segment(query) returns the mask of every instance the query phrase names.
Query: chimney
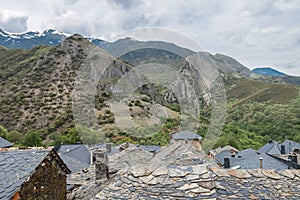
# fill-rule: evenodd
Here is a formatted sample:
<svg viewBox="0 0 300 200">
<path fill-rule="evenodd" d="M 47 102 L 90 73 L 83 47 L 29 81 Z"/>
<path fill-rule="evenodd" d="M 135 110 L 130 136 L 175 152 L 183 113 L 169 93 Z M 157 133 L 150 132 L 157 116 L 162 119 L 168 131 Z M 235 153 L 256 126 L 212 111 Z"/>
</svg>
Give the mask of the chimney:
<svg viewBox="0 0 300 200">
<path fill-rule="evenodd" d="M 113 146 L 109 143 L 106 144 L 107 153 L 111 153 L 111 146 Z"/>
<path fill-rule="evenodd" d="M 226 169 L 230 168 L 230 161 L 229 157 L 224 157 L 224 168 L 226 168 Z"/>
<path fill-rule="evenodd" d="M 297 163 L 300 164 L 300 149 L 299 148 L 295 148 L 294 147 L 293 152 L 295 155 L 297 159 Z"/>
<path fill-rule="evenodd" d="M 129 142 L 126 142 L 124 147 L 125 149 L 129 148 Z"/>
<path fill-rule="evenodd" d="M 296 156 L 295 154 L 291 156 L 291 161 L 295 163 L 298 163 L 297 158 L 297 154 Z"/>
<path fill-rule="evenodd" d="M 282 144 L 281 147 L 281 154 L 286 154 L 285 149 L 285 145 Z"/>
<path fill-rule="evenodd" d="M 263 167 L 263 158 L 261 157 L 259 158 L 260 164 L 260 169 L 264 168 Z"/>
<path fill-rule="evenodd" d="M 93 153 L 95 160 L 95 180 L 96 184 L 100 184 L 108 178 L 108 168 L 107 163 L 108 165 L 108 160 L 107 156 L 104 152 L 97 150 L 93 152 Z"/>
<path fill-rule="evenodd" d="M 269 139 L 268 143 L 273 143 L 273 140 L 271 139 Z"/>
</svg>

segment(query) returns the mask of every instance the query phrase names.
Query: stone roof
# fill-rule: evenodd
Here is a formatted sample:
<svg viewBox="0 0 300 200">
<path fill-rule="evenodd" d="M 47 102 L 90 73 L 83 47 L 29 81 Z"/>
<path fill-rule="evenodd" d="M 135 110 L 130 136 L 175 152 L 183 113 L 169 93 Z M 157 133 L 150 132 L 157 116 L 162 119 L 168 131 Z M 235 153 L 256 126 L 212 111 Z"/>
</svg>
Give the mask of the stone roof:
<svg viewBox="0 0 300 200">
<path fill-rule="evenodd" d="M 236 153 L 240 151 L 239 150 L 229 145 L 227 145 L 223 147 L 219 147 L 215 149 L 209 151 L 209 153 L 211 156 L 215 156 L 220 153 L 224 151 L 228 151 L 227 152 L 231 151 Z"/>
<path fill-rule="evenodd" d="M 144 150 L 147 151 L 154 153 L 160 152 L 159 151 L 161 147 L 156 145 L 140 145 L 139 147 Z"/>
<path fill-rule="evenodd" d="M 72 145 L 60 145 L 54 148 L 63 161 L 72 172 L 75 172 L 83 169 L 88 168 L 91 163 L 91 154 L 89 149 L 86 145 L 80 144 L 76 144 Z"/>
<path fill-rule="evenodd" d="M 0 138 L 0 148 L 6 148 L 14 146 L 13 145 L 13 144 L 1 137 Z"/>
<path fill-rule="evenodd" d="M 140 166 L 131 168 L 127 171 L 123 171 L 118 173 L 113 177 L 107 180 L 100 185 L 95 184 L 93 181 L 85 181 L 85 184 L 74 193 L 74 199 L 82 199 L 82 198 L 99 200 L 100 199 L 225 199 L 300 199 L 300 170 L 267 170 L 251 169 L 247 170 L 235 169 L 220 169 L 209 165 L 211 164 L 200 164 L 202 165 L 180 166 L 160 166 L 150 171 Z M 94 180 L 89 177 L 84 180 Z"/>
<path fill-rule="evenodd" d="M 221 169 L 213 162 L 209 161 L 203 152 L 198 152 L 191 146 L 183 142 L 179 142 L 162 148 L 156 155 L 138 148 L 131 147 L 119 153 L 109 157 L 109 168 L 114 167 L 114 171 L 110 169 L 109 179 L 105 180 L 100 184 L 95 183 L 95 175 L 94 166 L 91 166 L 87 172 L 78 172 L 71 175 L 68 180 L 68 184 L 81 185 L 73 190 L 72 195 L 73 199 L 93 199 L 97 200 L 102 199 L 261 199 L 300 198 L 300 170 L 295 170 L 239 169 Z M 196 157 L 203 162 L 195 162 Z"/>
<path fill-rule="evenodd" d="M 19 190 L 22 184 L 33 171 L 46 156 L 50 151 L 15 151 L 11 152 L 9 151 L 7 152 L 0 152 L 0 199 L 4 200 L 6 199 L 10 199 L 15 192 Z"/>
<path fill-rule="evenodd" d="M 172 139 L 179 140 L 200 140 L 201 142 L 202 138 L 200 135 L 199 135 L 190 131 L 184 130 L 186 131 L 175 132 L 177 133 L 172 134 Z"/>
</svg>

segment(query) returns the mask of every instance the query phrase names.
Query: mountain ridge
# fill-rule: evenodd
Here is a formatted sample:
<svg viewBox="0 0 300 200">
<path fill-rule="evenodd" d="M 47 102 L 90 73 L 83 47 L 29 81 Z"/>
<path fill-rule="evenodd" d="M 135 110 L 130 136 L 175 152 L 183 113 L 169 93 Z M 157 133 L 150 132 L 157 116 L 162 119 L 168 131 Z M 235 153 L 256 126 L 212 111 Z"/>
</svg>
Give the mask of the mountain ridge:
<svg viewBox="0 0 300 200">
<path fill-rule="evenodd" d="M 198 61 L 203 64 L 202 68 L 206 73 L 210 73 L 210 67 L 219 72 L 227 89 L 228 111 L 228 124 L 225 125 L 224 134 L 220 141 L 221 145 L 231 143 L 227 138 L 245 140 L 242 147 L 258 147 L 262 141 L 262 137 L 274 136 L 271 124 L 274 122 L 277 126 L 275 131 L 279 139 L 289 136 L 297 141 L 296 133 L 299 128 L 298 124 L 297 105 L 298 101 L 297 97 L 299 88 L 292 85 L 287 85 L 283 78 L 264 77 L 264 79 L 253 80 L 251 71 L 233 58 L 219 54 L 213 55 L 207 52 L 200 52 L 190 55 L 193 59 L 188 59 L 180 57 L 171 51 L 154 48 L 138 49 L 133 50 L 114 59 L 111 64 L 103 74 L 103 79 L 98 83 L 95 98 L 95 105 L 96 111 L 93 109 L 97 122 L 102 127 L 99 131 L 107 136 L 111 142 L 122 142 L 127 141 L 145 144 L 157 144 L 163 140 L 165 144 L 169 133 L 176 130 L 178 123 L 177 118 L 181 108 L 176 98 L 168 89 L 158 87 L 154 84 L 139 88 L 136 95 L 128 100 L 125 110 L 129 110 L 131 117 L 142 123 L 148 119 L 151 102 L 157 102 L 169 109 L 170 116 L 177 116 L 167 122 L 167 128 L 157 133 L 150 139 L 138 139 L 119 129 L 115 124 L 115 117 L 109 106 L 109 100 L 112 94 L 112 86 L 127 72 L 135 66 L 152 63 L 154 58 L 161 55 L 157 61 L 177 70 L 180 75 L 187 78 L 188 82 L 181 81 L 179 85 L 171 86 L 179 95 L 194 98 L 184 84 L 188 84 L 195 88 L 201 102 L 210 102 L 209 94 L 212 82 L 206 81 L 192 63 Z M 74 129 L 75 125 L 72 110 L 72 95 L 76 74 L 88 56 L 93 57 L 90 53 L 97 47 L 87 39 L 79 35 L 73 35 L 63 40 L 58 46 L 36 46 L 28 50 L 0 48 L 0 88 L 1 92 L 0 101 L 0 124 L 9 130 L 17 130 L 25 133 L 31 129 L 40 130 L 45 141 L 51 141 L 53 135 L 76 138 L 72 140 L 58 140 L 62 142 L 78 142 L 78 137 L 74 136 Z M 201 122 L 198 133 L 205 137 L 205 131 L 209 124 L 210 112 L 205 109 L 208 104 L 204 104 L 203 113 L 204 117 L 200 116 Z M 290 125 L 288 116 L 283 119 L 270 116 L 276 110 L 276 116 L 287 116 L 290 111 L 294 119 Z M 264 127 L 267 131 L 259 129 L 260 122 L 266 114 L 265 120 L 268 126 Z M 253 114 L 253 116 L 244 112 L 239 112 L 239 108 Z M 83 120 L 89 125 L 90 119 L 88 118 Z M 298 82 L 297 78 L 292 80 L 289 76 L 289 81 Z M 164 44 L 169 48 L 168 43 L 158 43 L 159 45 Z M 242 119 L 248 123 L 240 121 L 240 116 L 244 116 Z M 234 136 L 233 133 L 238 133 L 242 136 Z M 284 126 L 286 131 L 279 128 Z M 97 50 L 104 52 L 101 48 Z M 181 49 L 179 51 L 188 52 Z M 259 115 L 254 114 L 259 111 Z"/>
</svg>

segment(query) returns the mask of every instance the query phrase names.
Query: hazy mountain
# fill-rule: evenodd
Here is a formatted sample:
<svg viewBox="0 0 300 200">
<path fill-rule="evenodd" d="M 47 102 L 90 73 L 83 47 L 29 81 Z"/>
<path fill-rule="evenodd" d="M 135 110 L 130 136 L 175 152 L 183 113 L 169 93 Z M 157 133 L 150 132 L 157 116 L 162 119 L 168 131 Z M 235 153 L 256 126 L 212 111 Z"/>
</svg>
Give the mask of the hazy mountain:
<svg viewBox="0 0 300 200">
<path fill-rule="evenodd" d="M 252 70 L 252 72 L 259 75 L 272 76 L 285 76 L 288 74 L 285 74 L 279 71 L 269 67 L 263 67 L 261 68 L 256 68 Z"/>
</svg>

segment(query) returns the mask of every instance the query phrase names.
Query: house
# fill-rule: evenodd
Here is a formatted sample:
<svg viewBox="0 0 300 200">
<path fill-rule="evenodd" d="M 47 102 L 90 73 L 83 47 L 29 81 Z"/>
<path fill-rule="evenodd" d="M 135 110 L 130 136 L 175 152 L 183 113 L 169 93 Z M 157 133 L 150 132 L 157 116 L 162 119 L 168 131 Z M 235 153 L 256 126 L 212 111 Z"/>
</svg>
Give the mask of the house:
<svg viewBox="0 0 300 200">
<path fill-rule="evenodd" d="M 61 145 L 57 146 L 54 148 L 63 161 L 72 172 L 75 172 L 88 168 L 92 162 L 92 158 L 91 153 L 89 147 L 83 144 L 73 144 L 71 145 Z"/>
<path fill-rule="evenodd" d="M 284 142 L 280 144 L 281 150 L 282 152 L 280 153 L 284 154 L 288 154 L 292 152 L 293 152 L 294 149 L 300 149 L 300 144 L 296 142 L 289 140 L 285 140 Z"/>
<path fill-rule="evenodd" d="M 41 199 L 45 200 L 52 199 L 66 199 L 66 175 L 70 173 L 70 171 L 55 151 L 54 149 L 50 151 L 10 151 L 0 152 L 0 200 L 13 200 L 24 199 L 28 200 Z"/>
<path fill-rule="evenodd" d="M 290 140 L 286 140 L 282 143 L 280 144 L 275 141 L 271 140 L 269 140 L 269 142 L 258 150 L 256 151 L 259 153 L 266 153 L 270 155 L 277 155 L 288 154 L 292 152 L 294 148 L 295 149 L 300 149 L 300 144 L 296 142 Z"/>
<path fill-rule="evenodd" d="M 13 144 L 1 137 L 0 138 L 0 149 L 4 148 L 8 148 L 13 146 Z"/>
<path fill-rule="evenodd" d="M 199 135 L 190 131 L 186 130 L 184 131 L 182 131 L 174 133 L 171 136 L 171 143 L 175 143 L 179 141 L 179 142 L 184 141 L 188 144 L 192 145 L 195 148 L 199 151 L 201 151 L 202 147 L 201 143 L 203 138 Z"/>
<path fill-rule="evenodd" d="M 232 154 L 228 151 L 224 151 L 216 155 L 214 159 L 219 166 L 223 166 L 225 168 L 231 168 L 250 169 L 273 169 L 278 170 L 294 168 L 286 163 L 281 161 L 272 156 L 269 155 L 265 153 L 258 153 L 253 149 L 249 148 L 241 151 L 236 154 Z"/>
<path fill-rule="evenodd" d="M 258 148 L 257 153 L 261 154 L 263 153 L 267 153 L 273 155 L 280 155 L 281 153 L 280 146 L 276 141 L 270 140 L 269 141 L 269 142 L 259 149 Z"/>
</svg>

